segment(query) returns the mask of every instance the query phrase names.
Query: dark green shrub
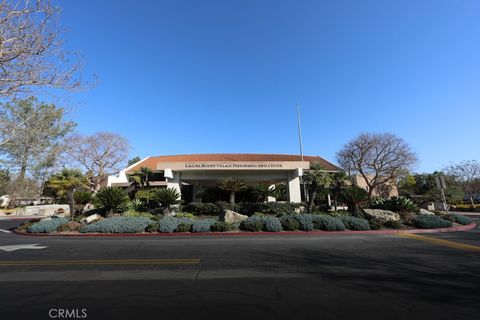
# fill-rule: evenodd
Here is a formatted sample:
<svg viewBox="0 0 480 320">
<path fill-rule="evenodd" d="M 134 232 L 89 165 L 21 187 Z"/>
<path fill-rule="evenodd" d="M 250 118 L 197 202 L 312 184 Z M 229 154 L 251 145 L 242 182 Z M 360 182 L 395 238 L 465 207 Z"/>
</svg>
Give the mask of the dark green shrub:
<svg viewBox="0 0 480 320">
<path fill-rule="evenodd" d="M 471 220 L 468 218 L 464 216 L 455 214 L 450 214 L 442 216 L 443 219 L 448 220 L 452 222 L 458 223 L 463 225 L 467 225 L 471 223 Z"/>
<path fill-rule="evenodd" d="M 192 232 L 208 232 L 211 230 L 211 226 L 217 221 L 213 219 L 204 219 L 202 220 L 197 220 L 193 221 L 192 228 Z"/>
<path fill-rule="evenodd" d="M 401 222 L 399 221 L 390 220 L 390 221 L 385 222 L 384 225 L 385 226 L 392 229 L 400 229 L 402 226 Z"/>
<path fill-rule="evenodd" d="M 312 220 L 314 228 L 316 229 L 328 231 L 341 231 L 345 230 L 345 227 L 342 221 L 338 218 L 334 217 L 324 214 L 315 214 L 312 216 Z"/>
<path fill-rule="evenodd" d="M 80 232 L 85 233 L 136 233 L 145 231 L 146 227 L 152 223 L 152 220 L 142 217 L 126 217 L 119 216 L 103 219 L 89 225 L 84 225 L 81 229 L 80 227 Z"/>
<path fill-rule="evenodd" d="M 111 213 L 118 212 L 122 205 L 129 200 L 127 193 L 123 189 L 114 187 L 106 187 L 97 192 L 94 198 L 94 203 L 99 207 L 104 208 L 107 213 Z"/>
<path fill-rule="evenodd" d="M 235 205 L 235 211 L 242 214 L 250 216 L 256 212 L 260 212 L 266 214 L 270 214 L 278 216 L 282 216 L 282 215 L 295 213 L 295 208 L 299 208 L 300 204 L 285 203 L 275 202 L 269 202 L 267 203 L 240 203 Z"/>
<path fill-rule="evenodd" d="M 177 218 L 169 216 L 164 218 L 159 221 L 159 231 L 163 233 L 169 233 L 177 231 L 177 227 L 181 224 L 192 224 L 191 220 L 186 218 Z"/>
<path fill-rule="evenodd" d="M 413 221 L 416 216 L 417 216 L 415 213 L 411 212 L 402 212 L 400 213 L 399 213 L 401 221 L 406 225 L 410 226 L 413 225 Z"/>
<path fill-rule="evenodd" d="M 434 215 L 427 215 L 421 214 L 414 218 L 413 223 L 416 228 L 427 229 L 443 228 L 452 226 L 452 222 L 447 220 L 445 220 L 438 216 Z"/>
<path fill-rule="evenodd" d="M 366 219 L 354 217 L 353 216 L 341 215 L 339 217 L 344 224 L 347 229 L 352 230 L 360 230 L 358 231 L 365 230 L 369 230 L 371 229 L 369 223 Z"/>
<path fill-rule="evenodd" d="M 369 200 L 369 208 L 387 210 L 399 213 L 404 212 L 412 212 L 418 210 L 417 206 L 411 199 L 401 196 L 399 197 L 393 197 L 389 199 L 385 199 L 378 197 L 374 197 Z"/>
<path fill-rule="evenodd" d="M 219 209 L 219 211 L 224 212 L 222 211 L 229 210 L 234 210 L 234 205 L 228 202 L 224 201 L 218 201 L 214 203 Z"/>
<path fill-rule="evenodd" d="M 292 216 L 298 221 L 299 225 L 299 229 L 303 231 L 311 231 L 314 229 L 313 222 L 313 215 L 309 214 L 296 214 Z"/>
<path fill-rule="evenodd" d="M 222 221 L 217 221 L 211 225 L 211 231 L 216 232 L 224 232 L 228 231 L 233 230 L 233 226 L 232 225 Z"/>
<path fill-rule="evenodd" d="M 193 224 L 187 223 L 179 223 L 175 231 L 178 232 L 190 232 L 192 225 Z"/>
<path fill-rule="evenodd" d="M 291 231 L 298 230 L 300 225 L 298 221 L 294 217 L 293 215 L 285 215 L 281 217 L 280 216 L 279 220 L 282 226 L 283 230 L 287 231 Z"/>
<path fill-rule="evenodd" d="M 381 229 L 381 228 L 383 225 L 381 220 L 377 219 L 371 219 L 370 221 L 369 219 L 369 224 L 371 229 L 373 230 L 377 230 Z"/>
<path fill-rule="evenodd" d="M 153 200 L 161 204 L 162 208 L 163 208 L 168 211 L 169 211 L 171 206 L 174 205 L 179 204 L 181 201 L 181 195 L 179 191 L 174 188 L 170 188 L 166 187 L 168 188 L 164 188 L 152 189 L 154 190 L 153 195 Z"/>
<path fill-rule="evenodd" d="M 194 214 L 195 215 L 218 215 L 222 213 L 223 211 L 224 210 L 212 203 L 195 203 L 193 202 L 183 206 L 183 211 L 190 212 Z"/>
<path fill-rule="evenodd" d="M 92 193 L 88 191 L 79 190 L 74 192 L 74 199 L 75 203 L 81 205 L 85 205 L 92 201 Z"/>
<path fill-rule="evenodd" d="M 160 226 L 158 222 L 154 222 L 150 224 L 145 228 L 145 231 L 151 233 L 158 232 L 159 230 L 159 226 Z"/>
<path fill-rule="evenodd" d="M 257 232 L 262 230 L 264 226 L 264 223 L 262 217 L 255 216 L 251 216 L 245 220 L 240 223 L 239 228 L 244 231 Z"/>
<path fill-rule="evenodd" d="M 269 216 L 265 216 L 261 219 L 263 219 L 264 227 L 263 225 L 263 230 L 269 232 L 278 232 L 282 231 L 282 225 L 277 217 Z"/>
<path fill-rule="evenodd" d="M 30 226 L 27 230 L 30 233 L 48 233 L 56 231 L 59 226 L 68 223 L 68 219 L 64 218 L 52 218 L 48 220 L 42 220 Z"/>
</svg>

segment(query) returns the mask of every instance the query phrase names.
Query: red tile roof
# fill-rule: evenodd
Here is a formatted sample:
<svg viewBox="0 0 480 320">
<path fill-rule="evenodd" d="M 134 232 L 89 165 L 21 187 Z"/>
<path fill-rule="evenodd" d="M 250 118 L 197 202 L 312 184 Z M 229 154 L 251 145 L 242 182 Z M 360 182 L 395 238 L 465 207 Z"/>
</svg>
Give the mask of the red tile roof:
<svg viewBox="0 0 480 320">
<path fill-rule="evenodd" d="M 301 155 L 270 154 L 189 154 L 185 155 L 170 155 L 149 157 L 128 170 L 130 172 L 138 170 L 141 167 L 147 167 L 155 171 L 159 162 L 194 162 L 223 161 L 237 161 L 242 162 L 257 161 L 261 162 L 274 161 L 301 161 Z M 304 156 L 304 161 L 320 163 L 324 170 L 333 171 L 341 170 L 340 168 L 332 163 L 318 156 Z"/>
</svg>

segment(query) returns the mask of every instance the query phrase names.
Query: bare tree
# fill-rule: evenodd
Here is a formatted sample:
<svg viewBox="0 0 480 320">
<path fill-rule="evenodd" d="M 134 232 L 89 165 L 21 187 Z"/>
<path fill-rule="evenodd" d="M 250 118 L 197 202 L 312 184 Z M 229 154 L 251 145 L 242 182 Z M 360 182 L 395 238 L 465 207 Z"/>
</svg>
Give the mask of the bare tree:
<svg viewBox="0 0 480 320">
<path fill-rule="evenodd" d="M 465 194 L 469 199 L 472 206 L 474 206 L 474 199 L 475 195 L 480 193 L 480 163 L 474 159 L 469 161 L 463 161 L 456 164 L 452 164 L 445 168 L 445 170 L 449 175 L 453 176 L 460 187 Z"/>
<path fill-rule="evenodd" d="M 71 159 L 85 169 L 91 191 L 95 192 L 99 190 L 102 183 L 106 180 L 108 175 L 113 174 L 121 170 L 128 156 L 130 150 L 130 146 L 127 140 L 123 137 L 117 134 L 108 132 L 99 132 L 89 136 L 75 135 L 67 139 L 66 152 Z"/>
<path fill-rule="evenodd" d="M 415 153 L 411 151 L 411 148 L 400 138 L 390 133 L 378 134 L 363 133 L 345 145 L 342 150 L 337 153 L 337 159 L 340 165 L 350 174 L 360 174 L 366 182 L 369 195 L 371 197 L 375 190 L 394 181 L 403 174 L 415 164 L 417 160 Z"/>
<path fill-rule="evenodd" d="M 83 64 L 81 59 L 73 59 L 78 61 L 71 64 L 73 53 L 67 52 L 62 48 L 63 43 L 59 36 L 58 17 L 60 13 L 60 9 L 52 5 L 50 0 L 0 0 L 0 97 L 10 97 L 20 93 L 29 93 L 36 87 L 49 87 L 65 89 L 74 89 L 82 86 L 82 79 L 79 73 Z"/>
</svg>

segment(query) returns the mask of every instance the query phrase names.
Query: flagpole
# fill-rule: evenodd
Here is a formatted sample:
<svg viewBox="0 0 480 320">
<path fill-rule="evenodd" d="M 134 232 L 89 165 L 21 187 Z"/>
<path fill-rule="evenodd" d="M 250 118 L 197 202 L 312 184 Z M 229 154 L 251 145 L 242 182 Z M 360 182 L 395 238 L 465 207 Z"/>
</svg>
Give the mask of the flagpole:
<svg viewBox="0 0 480 320">
<path fill-rule="evenodd" d="M 301 155 L 302 169 L 303 171 L 304 157 L 303 147 L 302 134 L 301 128 L 300 111 L 300 107 L 298 103 L 297 105 L 297 122 L 299 139 L 300 155 Z M 306 202 L 308 202 L 309 201 L 305 183 L 303 182 L 303 178 L 299 178 L 301 179 L 301 183 L 303 186 L 304 197 Z"/>
</svg>

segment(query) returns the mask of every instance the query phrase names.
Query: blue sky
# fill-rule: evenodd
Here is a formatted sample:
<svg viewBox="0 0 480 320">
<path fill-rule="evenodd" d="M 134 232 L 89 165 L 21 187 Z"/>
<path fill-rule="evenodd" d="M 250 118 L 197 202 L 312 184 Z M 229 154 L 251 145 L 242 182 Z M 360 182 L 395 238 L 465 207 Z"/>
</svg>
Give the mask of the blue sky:
<svg viewBox="0 0 480 320">
<path fill-rule="evenodd" d="M 63 9 L 61 23 L 68 31 L 64 36 L 67 48 L 80 51 L 87 61 L 85 75 L 98 74 L 99 86 L 84 93 L 69 95 L 68 104 L 74 108 L 73 114 L 81 133 L 89 134 L 98 131 L 112 131 L 124 135 L 133 147 L 132 156 L 193 153 L 298 153 L 295 104 L 301 105 L 305 153 L 335 160 L 335 153 L 347 142 L 362 132 L 391 132 L 405 139 L 417 153 L 420 160 L 416 171 L 434 171 L 453 161 L 479 158 L 480 90 L 480 1 L 449 1 L 436 0 L 408 1 L 289 1 L 243 0 L 101 1 L 56 1 Z"/>
</svg>

